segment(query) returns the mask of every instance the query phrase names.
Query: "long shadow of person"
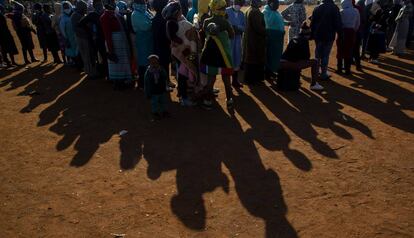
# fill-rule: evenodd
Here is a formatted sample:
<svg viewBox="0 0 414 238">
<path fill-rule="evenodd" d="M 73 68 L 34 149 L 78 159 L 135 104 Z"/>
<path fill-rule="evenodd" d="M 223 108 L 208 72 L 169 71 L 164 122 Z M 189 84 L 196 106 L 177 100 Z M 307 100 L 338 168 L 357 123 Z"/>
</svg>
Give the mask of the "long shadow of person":
<svg viewBox="0 0 414 238">
<path fill-rule="evenodd" d="M 370 115 L 376 118 L 386 124 L 407 132 L 414 133 L 414 119 L 411 118 L 400 109 L 405 108 L 412 108 L 413 103 L 401 98 L 397 99 L 392 98 L 388 98 L 387 102 L 383 102 L 360 91 L 332 81 L 329 85 L 330 94 L 322 94 L 322 97 L 327 101 L 331 103 L 333 102 L 347 105 Z M 394 104 L 394 100 L 403 103 L 403 107 Z M 404 93 L 404 91 L 397 90 L 395 93 Z M 383 87 L 383 91 L 390 90 Z M 407 92 L 406 96 L 410 95 L 412 94 Z M 386 95 L 391 95 L 388 93 L 382 93 Z M 367 85 L 365 86 L 368 88 L 371 86 Z"/>
<path fill-rule="evenodd" d="M 323 141 L 318 138 L 318 133 L 312 126 L 308 117 L 302 112 L 287 103 L 281 97 L 277 96 L 273 90 L 268 87 L 262 86 L 264 87 L 251 87 L 250 89 L 252 94 L 268 108 L 275 116 L 295 134 L 304 141 L 308 142 L 315 151 L 324 156 L 330 158 L 338 158 L 336 153 L 327 143 Z"/>
<path fill-rule="evenodd" d="M 196 113 L 192 112 L 177 116 L 169 122 L 162 122 L 151 128 L 151 133 L 158 136 L 146 136 L 144 140 L 144 147 L 143 151 L 144 157 L 148 164 L 147 173 L 149 178 L 156 180 L 166 171 L 176 170 L 177 194 L 171 198 L 171 208 L 173 212 L 182 223 L 193 230 L 203 230 L 206 226 L 206 206 L 202 195 L 221 187 L 225 193 L 230 193 L 229 179 L 222 169 L 222 165 L 227 167 L 234 182 L 237 194 L 243 206 L 254 216 L 262 218 L 266 224 L 266 237 L 297 237 L 296 232 L 285 217 L 287 210 L 278 176 L 273 170 L 265 168 L 258 153 L 250 132 L 244 132 L 240 123 L 235 117 L 231 118 L 220 108 L 212 112 L 200 111 Z M 266 145 L 272 148 L 283 148 L 288 151 L 286 143 L 290 140 L 285 138 L 279 141 L 270 139 L 271 143 L 280 143 L 281 145 Z M 250 125 L 260 131 L 264 131 L 271 123 L 263 123 L 258 125 Z M 267 144 L 267 135 L 259 134 L 253 137 Z M 309 170 L 311 166 L 309 161 L 302 162 L 302 169 Z M 287 135 L 276 129 L 273 137 L 283 137 Z M 173 128 L 169 127 L 169 123 L 180 125 Z M 252 121 L 252 123 L 262 123 L 262 121 Z"/>
<path fill-rule="evenodd" d="M 43 126 L 51 124 L 50 130 L 62 137 L 55 147 L 60 151 L 65 149 L 74 144 L 74 148 L 77 152 L 70 163 L 73 166 L 79 167 L 87 164 L 102 144 L 109 141 L 113 136 L 118 134 L 122 130 L 127 130 L 137 122 L 138 112 L 133 109 L 137 108 L 137 101 L 130 99 L 136 97 L 136 92 L 132 91 L 122 92 L 117 92 L 109 90 L 103 90 L 102 86 L 107 87 L 103 82 L 84 80 L 61 96 L 52 104 L 47 108 L 41 112 L 38 126 Z M 129 169 L 133 167 L 134 163 L 122 161 L 122 165 L 125 169 Z"/>
<path fill-rule="evenodd" d="M 48 66 L 40 67 L 36 67 L 27 69 L 21 68 L 16 68 L 16 70 L 12 69 L 13 70 L 5 70 L 4 77 L 5 79 L 0 83 L 0 87 L 3 87 L 10 86 L 5 90 L 10 91 L 17 89 L 26 85 L 33 81 L 37 80 L 43 76 L 45 74 L 55 69 L 55 65 L 46 65 Z"/>
<path fill-rule="evenodd" d="M 351 133 L 346 130 L 343 126 L 346 126 L 357 130 L 368 137 L 373 139 L 372 131 L 366 125 L 349 115 L 341 111 L 343 106 L 335 102 L 323 102 L 322 98 L 313 92 L 303 87 L 296 93 L 287 93 L 278 91 L 275 87 L 271 88 L 279 93 L 277 94 L 298 110 L 302 116 L 304 118 L 311 123 L 311 125 L 329 129 L 338 136 L 344 139 L 350 140 L 354 138 Z M 310 78 L 303 76 L 305 79 L 310 80 Z"/>
<path fill-rule="evenodd" d="M 59 66 L 46 73 L 42 75 L 38 75 L 38 79 L 34 81 L 27 85 L 24 89 L 19 95 L 33 95 L 30 100 L 27 106 L 22 109 L 21 108 L 21 112 L 30 112 L 39 106 L 43 104 L 49 103 L 53 101 L 67 90 L 80 81 L 81 79 L 80 75 L 72 74 L 74 70 L 66 67 Z M 67 75 L 75 75 L 75 77 L 67 77 Z"/>
</svg>

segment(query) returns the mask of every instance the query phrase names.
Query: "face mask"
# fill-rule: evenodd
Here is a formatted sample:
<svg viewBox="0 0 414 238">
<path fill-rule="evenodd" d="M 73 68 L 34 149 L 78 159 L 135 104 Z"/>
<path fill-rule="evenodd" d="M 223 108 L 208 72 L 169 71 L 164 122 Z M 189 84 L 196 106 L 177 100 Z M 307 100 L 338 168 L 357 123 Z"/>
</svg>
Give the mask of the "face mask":
<svg viewBox="0 0 414 238">
<path fill-rule="evenodd" d="M 68 15 L 73 11 L 70 9 L 64 9 L 64 13 Z"/>
<path fill-rule="evenodd" d="M 239 5 L 233 5 L 233 7 L 236 11 L 240 11 L 241 10 L 241 6 Z"/>
</svg>

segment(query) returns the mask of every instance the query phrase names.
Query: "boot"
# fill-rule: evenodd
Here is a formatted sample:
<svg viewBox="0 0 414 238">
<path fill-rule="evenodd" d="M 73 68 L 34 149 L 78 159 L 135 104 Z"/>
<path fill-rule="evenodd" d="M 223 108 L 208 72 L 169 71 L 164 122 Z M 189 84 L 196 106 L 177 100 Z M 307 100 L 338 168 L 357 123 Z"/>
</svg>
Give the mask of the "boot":
<svg viewBox="0 0 414 238">
<path fill-rule="evenodd" d="M 232 75 L 232 86 L 235 88 L 242 88 L 243 86 L 238 80 L 238 75 L 239 71 L 234 71 L 234 73 Z"/>
</svg>

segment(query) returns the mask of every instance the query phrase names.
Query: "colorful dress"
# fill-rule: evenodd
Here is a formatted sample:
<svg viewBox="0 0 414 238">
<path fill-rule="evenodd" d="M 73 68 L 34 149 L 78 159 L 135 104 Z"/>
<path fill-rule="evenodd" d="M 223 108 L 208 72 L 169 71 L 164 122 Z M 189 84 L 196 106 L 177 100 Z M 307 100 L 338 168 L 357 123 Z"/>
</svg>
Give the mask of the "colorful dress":
<svg viewBox="0 0 414 238">
<path fill-rule="evenodd" d="M 201 54 L 201 67 L 200 69 L 202 73 L 209 75 L 215 75 L 219 74 L 224 75 L 233 75 L 233 63 L 231 49 L 230 36 L 234 36 L 234 31 L 230 24 L 224 17 L 214 15 L 206 20 L 205 19 L 203 28 L 206 33 L 206 38 L 204 47 Z M 215 33 L 209 32 L 208 28 L 209 24 L 215 24 L 219 27 L 219 32 Z"/>
<path fill-rule="evenodd" d="M 243 33 L 245 30 L 245 17 L 243 12 L 235 10 L 233 7 L 230 7 L 226 9 L 227 17 L 228 15 L 228 20 L 232 26 L 235 32 L 235 34 L 234 38 L 230 40 L 231 44 L 232 57 L 233 61 L 233 66 L 235 70 L 239 70 L 240 68 L 242 56 L 242 37 Z"/>
<path fill-rule="evenodd" d="M 302 24 L 306 19 L 306 10 L 303 4 L 304 3 L 294 3 L 290 5 L 284 10 L 281 13 L 284 19 L 290 22 L 288 37 L 288 41 L 298 36 L 299 34 L 300 28 Z"/>
<path fill-rule="evenodd" d="M 266 68 L 272 72 L 277 72 L 279 68 L 280 64 L 280 60 L 283 52 L 284 34 L 285 34 L 284 27 L 284 23 L 283 19 L 281 15 L 277 10 L 273 10 L 267 5 L 266 5 L 263 12 L 264 16 L 266 31 L 267 35 L 266 42 L 267 49 L 266 50 Z"/>
<path fill-rule="evenodd" d="M 127 35 L 121 21 L 115 13 L 114 11 L 106 10 L 100 19 L 101 23 L 106 42 L 106 44 L 109 54 L 116 56 L 117 60 L 109 59 L 113 57 L 108 56 L 108 62 L 109 80 L 117 82 L 123 82 L 132 80 L 131 65 L 130 66 L 131 52 L 127 39 Z"/>
</svg>

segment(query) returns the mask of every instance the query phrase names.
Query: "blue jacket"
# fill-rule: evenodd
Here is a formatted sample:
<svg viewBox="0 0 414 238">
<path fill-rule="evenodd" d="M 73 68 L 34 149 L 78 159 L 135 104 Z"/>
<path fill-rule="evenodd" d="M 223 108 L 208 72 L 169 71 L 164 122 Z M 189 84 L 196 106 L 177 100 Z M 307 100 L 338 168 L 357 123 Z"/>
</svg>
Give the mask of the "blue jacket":
<svg viewBox="0 0 414 238">
<path fill-rule="evenodd" d="M 135 46 L 137 50 L 138 59 L 137 60 L 137 66 L 148 66 L 148 59 L 147 59 L 149 55 L 153 54 L 153 41 L 152 20 L 152 16 L 147 10 L 145 4 L 140 4 L 138 5 L 134 5 L 134 10 L 132 14 L 131 22 L 133 29 L 136 34 L 135 42 Z"/>
</svg>

